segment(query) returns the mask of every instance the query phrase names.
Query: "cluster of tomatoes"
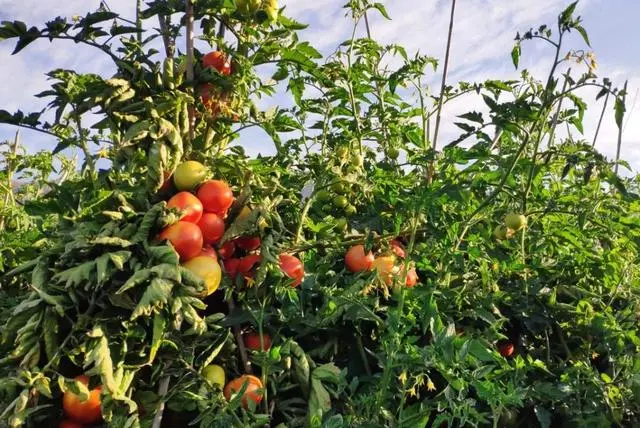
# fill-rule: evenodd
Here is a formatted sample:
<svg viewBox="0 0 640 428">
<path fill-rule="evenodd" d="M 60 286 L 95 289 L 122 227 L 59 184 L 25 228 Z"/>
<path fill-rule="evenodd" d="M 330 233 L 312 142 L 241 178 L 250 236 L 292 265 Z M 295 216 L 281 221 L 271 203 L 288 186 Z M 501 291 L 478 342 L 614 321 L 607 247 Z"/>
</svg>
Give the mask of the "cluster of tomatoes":
<svg viewBox="0 0 640 428">
<path fill-rule="evenodd" d="M 525 215 L 516 213 L 508 213 L 504 219 L 503 224 L 496 226 L 493 233 L 495 238 L 499 240 L 503 240 L 510 239 L 515 236 L 516 232 L 526 227 L 527 225 L 527 219 Z"/>
<path fill-rule="evenodd" d="M 353 246 L 345 253 L 345 265 L 348 270 L 353 273 L 369 271 L 375 271 L 380 278 L 384 281 L 386 285 L 391 285 L 396 277 L 402 277 L 404 273 L 404 264 L 398 265 L 397 260 L 406 258 L 406 252 L 403 246 L 399 241 L 394 239 L 389 243 L 390 251 L 374 257 L 373 251 L 365 252 L 365 248 L 362 244 Z M 406 273 L 405 285 L 410 288 L 414 287 L 417 283 L 419 278 L 416 272 L 415 267 L 411 266 Z"/>
<path fill-rule="evenodd" d="M 172 177 L 173 183 L 178 192 L 167 201 L 167 208 L 181 212 L 180 220 L 164 229 L 159 235 L 159 239 L 170 242 L 180 258 L 182 265 L 204 281 L 206 290 L 201 297 L 207 297 L 217 290 L 221 281 L 222 270 L 218 260 L 221 259 L 226 274 L 233 278 L 240 275 L 247 280 L 252 280 L 257 266 L 263 261 L 259 251 L 262 242 L 258 236 L 243 236 L 221 243 L 225 231 L 228 212 L 234 201 L 233 191 L 226 182 L 218 180 L 205 180 L 207 173 L 205 166 L 195 161 L 188 161 L 179 165 Z M 304 277 L 304 266 L 298 258 L 289 254 L 280 254 L 279 264 L 282 271 L 290 280 L 293 287 L 300 285 Z M 245 206 L 238 217 L 242 219 L 247 217 L 251 210 Z M 239 258 L 240 253 L 245 254 Z"/>
</svg>

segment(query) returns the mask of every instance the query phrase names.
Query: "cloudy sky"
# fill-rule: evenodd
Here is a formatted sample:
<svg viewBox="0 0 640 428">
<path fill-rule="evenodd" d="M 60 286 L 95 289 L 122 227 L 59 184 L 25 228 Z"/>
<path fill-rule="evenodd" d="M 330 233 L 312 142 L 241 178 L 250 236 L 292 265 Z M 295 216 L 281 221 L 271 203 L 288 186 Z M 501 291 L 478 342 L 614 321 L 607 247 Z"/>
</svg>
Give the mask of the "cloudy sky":
<svg viewBox="0 0 640 428">
<path fill-rule="evenodd" d="M 517 78 L 509 56 L 515 33 L 545 23 L 554 24 L 557 14 L 569 4 L 570 0 L 458 0 L 456 14 L 449 79 L 450 83 L 461 81 L 482 81 L 488 78 Z M 611 77 L 615 84 L 622 86 L 625 80 L 629 79 L 628 111 L 623 140 L 623 157 L 631 162 L 635 172 L 640 171 L 640 102 L 638 95 L 640 87 L 640 45 L 637 41 L 637 26 L 640 15 L 640 0 L 581 0 L 577 12 L 582 16 L 599 64 L 598 75 Z M 10 56 L 14 42 L 0 42 L 0 109 L 34 111 L 41 109 L 46 102 L 32 96 L 48 87 L 44 73 L 58 67 L 110 76 L 113 72 L 108 61 L 91 49 L 68 42 L 51 43 L 40 39 L 15 56 Z M 385 4 L 392 20 L 388 21 L 374 13 L 371 17 L 372 36 L 385 43 L 400 43 L 410 50 L 443 59 L 450 11 L 450 0 L 386 0 Z M 346 0 L 280 0 L 288 15 L 311 26 L 300 34 L 327 55 L 340 43 L 347 37 L 352 25 L 342 7 Z M 39 25 L 56 16 L 84 15 L 99 6 L 100 0 L 0 0 L 0 20 L 23 20 L 29 25 Z M 523 46 L 522 65 L 542 79 L 547 73 L 552 59 L 549 48 L 540 43 L 529 42 Z M 446 107 L 441 142 L 454 138 L 455 131 L 451 124 L 453 116 L 479 107 L 477 100 L 465 99 Z M 598 148 L 609 157 L 615 154 L 617 133 L 611 108 L 607 113 L 599 139 Z M 259 131 L 242 134 L 239 142 L 251 153 L 271 153 L 272 147 Z M 585 139 L 591 141 L 602 104 L 593 103 L 594 93 L 584 92 L 583 96 L 592 107 L 585 117 Z M 21 131 L 23 143 L 31 150 L 52 149 L 56 143 L 46 136 L 28 131 Z M 133 18 L 135 0 L 107 0 L 108 7 L 126 17 Z M 16 131 L 11 127 L 0 124 L 0 140 L 11 138 Z M 440 75 L 436 72 L 426 75 L 435 93 L 438 89 Z M 574 35 L 566 47 L 584 48 L 579 37 Z M 280 94 L 272 103 L 282 102 L 288 94 Z M 199 46 L 200 50 L 206 51 L 206 46 Z"/>
</svg>

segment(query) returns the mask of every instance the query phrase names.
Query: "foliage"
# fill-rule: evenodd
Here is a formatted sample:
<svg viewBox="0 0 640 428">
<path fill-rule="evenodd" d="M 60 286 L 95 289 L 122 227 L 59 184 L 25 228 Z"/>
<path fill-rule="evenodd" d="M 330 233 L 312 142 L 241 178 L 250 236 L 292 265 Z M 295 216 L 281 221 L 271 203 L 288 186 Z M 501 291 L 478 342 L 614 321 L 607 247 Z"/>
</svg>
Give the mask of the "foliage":
<svg viewBox="0 0 640 428">
<path fill-rule="evenodd" d="M 556 29 L 544 26 L 518 36 L 511 55 L 516 68 L 530 39 L 553 45 L 556 53 L 549 75 L 542 81 L 523 70 L 518 80 L 461 83 L 434 97 L 422 81 L 429 67 L 437 67 L 437 60 L 354 35 L 368 13 L 387 14 L 383 4 L 352 0 L 347 4 L 354 22 L 354 33 L 327 59 L 296 34 L 306 27 L 280 13 L 276 22 L 260 20 L 238 1 L 198 0 L 192 13 L 208 41 L 232 58 L 232 74 L 226 75 L 198 66 L 174 44 L 189 19 L 172 24 L 171 17 L 192 14 L 182 1 L 156 0 L 139 12 L 139 19 L 161 23 L 161 32 L 150 35 L 105 9 L 71 21 L 59 17 L 38 29 L 17 21 L 1 24 L 0 39 L 15 40 L 17 53 L 39 38 L 72 39 L 105 53 L 117 71 L 112 76 L 82 75 L 70 70 L 52 70 L 53 86 L 39 96 L 50 98 L 55 122 L 42 122 L 42 114 L 0 111 L 0 122 L 50 133 L 59 141 L 51 153 L 6 155 L 2 175 L 31 170 L 21 197 L 6 188 L 2 217 L 16 222 L 1 227 L 3 286 L 19 296 L 3 314 L 0 372 L 1 419 L 11 426 L 52 425 L 61 418 L 60 395 L 65 391 L 88 392 L 71 379 L 82 372 L 99 379 L 103 387 L 103 415 L 106 427 L 149 427 L 164 402 L 164 426 L 390 426 L 633 426 L 639 422 L 640 408 L 638 261 L 639 218 L 638 181 L 617 176 L 614 165 L 579 137 L 587 103 L 578 96 L 582 88 L 595 86 L 614 97 L 617 126 L 622 124 L 624 92 L 596 76 L 593 58 L 581 52 L 565 54 L 562 42 L 572 30 L 590 42 L 572 3 L 559 17 Z M 220 291 L 201 301 L 202 282 L 179 265 L 176 253 L 155 236 L 179 217 L 165 207 L 163 183 L 183 159 L 203 161 L 215 177 L 232 183 L 236 195 L 223 240 L 260 233 L 262 261 L 250 286 L 225 276 Z M 268 351 L 251 351 L 250 362 L 266 388 L 259 408 L 242 409 L 240 396 L 227 403 L 219 388 L 208 383 L 200 371 L 213 362 L 226 368 L 228 380 L 246 372 L 239 329 L 271 334 L 274 345 Z M 404 242 L 408 255 L 392 285 L 370 272 L 354 274 L 344 269 L 343 256 L 349 246 L 361 243 L 384 255 L 395 236 Z M 458 116 L 461 136 L 437 151 L 431 128 L 441 96 L 443 104 L 459 97 L 480 97 L 487 109 Z M 250 159 L 234 140 L 248 127 L 261 127 L 274 143 L 276 155 Z M 306 276 L 300 288 L 292 288 L 277 267 L 278 253 L 295 253 L 304 261 Z M 492 231 L 510 211 L 526 214 L 529 224 L 511 240 L 494 240 Z M 255 101 L 274 94 L 278 85 L 286 87 L 294 103 L 289 107 L 260 112 Z M 84 153 L 79 173 L 65 165 L 52 181 L 54 157 L 71 146 Z M 415 288 L 403 287 L 408 266 L 415 263 L 421 282 Z M 204 104 L 198 95 L 204 84 L 215 89 L 216 109 Z M 516 346 L 515 357 L 501 357 L 498 344 L 505 339 Z M 587 68 L 579 77 L 561 69 L 578 59 Z M 162 36 L 165 56 L 148 47 Z M 559 125 L 572 130 L 566 139 L 555 135 Z M 237 216 L 247 203 L 253 208 L 247 217 Z M 87 128 L 89 111 L 101 119 Z M 98 160 L 108 160 L 108 169 L 97 169 Z"/>
</svg>

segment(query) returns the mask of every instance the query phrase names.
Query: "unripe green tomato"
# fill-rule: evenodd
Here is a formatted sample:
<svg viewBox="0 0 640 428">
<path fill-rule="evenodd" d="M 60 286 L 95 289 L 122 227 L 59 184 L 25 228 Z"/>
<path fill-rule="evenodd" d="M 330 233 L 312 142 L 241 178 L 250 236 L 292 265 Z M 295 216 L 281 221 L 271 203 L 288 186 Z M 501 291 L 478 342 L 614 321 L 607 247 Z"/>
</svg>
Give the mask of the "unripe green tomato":
<svg viewBox="0 0 640 428">
<path fill-rule="evenodd" d="M 392 147 L 388 149 L 387 155 L 389 159 L 396 160 L 399 156 L 399 151 L 397 148 L 393 147 Z"/>
<path fill-rule="evenodd" d="M 202 376 L 212 385 L 216 385 L 223 389 L 225 385 L 225 374 L 224 370 L 221 366 L 217 365 L 209 365 L 204 367 L 202 371 Z"/>
<path fill-rule="evenodd" d="M 334 206 L 337 208 L 343 208 L 348 207 L 349 203 L 348 199 L 344 196 L 339 195 L 341 196 L 335 196 L 332 201 Z"/>
<path fill-rule="evenodd" d="M 322 211 L 326 213 L 329 213 L 333 211 L 333 206 L 330 204 L 324 204 L 322 207 Z"/>
<path fill-rule="evenodd" d="M 335 226 L 337 230 L 342 231 L 346 230 L 347 226 L 348 226 L 348 222 L 346 218 L 343 217 L 336 220 Z"/>
<path fill-rule="evenodd" d="M 515 233 L 514 230 L 502 225 L 498 225 L 494 230 L 493 234 L 496 239 L 501 240 L 509 239 L 513 237 Z"/>
<path fill-rule="evenodd" d="M 516 231 L 520 230 L 527 226 L 527 220 L 525 216 L 521 214 L 513 213 L 509 213 L 505 218 L 504 222 L 507 227 Z"/>
<path fill-rule="evenodd" d="M 339 194 L 344 194 L 347 192 L 348 188 L 347 184 L 343 182 L 336 182 L 331 187 L 333 191 Z"/>
<path fill-rule="evenodd" d="M 356 214 L 357 213 L 357 209 L 354 205 L 350 205 L 345 208 L 345 214 L 349 216 L 352 216 Z"/>
<path fill-rule="evenodd" d="M 326 190 L 321 190 L 316 193 L 316 200 L 321 202 L 325 202 L 329 200 L 330 200 L 331 196 L 330 192 Z"/>
<path fill-rule="evenodd" d="M 341 146 L 337 148 L 336 153 L 339 158 L 343 158 L 347 155 L 349 151 L 347 147 Z"/>
</svg>

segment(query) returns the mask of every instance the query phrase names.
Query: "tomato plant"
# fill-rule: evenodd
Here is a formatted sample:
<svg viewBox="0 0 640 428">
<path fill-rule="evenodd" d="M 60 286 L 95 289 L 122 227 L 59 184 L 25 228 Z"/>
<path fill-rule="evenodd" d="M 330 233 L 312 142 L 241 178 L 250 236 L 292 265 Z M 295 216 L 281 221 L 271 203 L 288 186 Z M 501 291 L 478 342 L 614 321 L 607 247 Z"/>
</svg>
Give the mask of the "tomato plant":
<svg viewBox="0 0 640 428">
<path fill-rule="evenodd" d="M 618 174 L 625 163 L 597 153 L 584 128 L 590 88 L 599 91 L 596 101 L 612 109 L 616 127 L 624 129 L 626 91 L 597 74 L 589 52 L 566 48 L 569 36 L 590 43 L 574 2 L 550 25 L 519 33 L 511 54 L 516 69 L 531 43 L 544 42 L 554 52 L 548 74 L 538 77 L 526 69 L 508 80 L 442 83 L 441 91 L 426 85 L 439 61 L 396 45 L 380 43 L 367 32 L 370 15 L 388 16 L 384 4 L 358 0 L 347 3 L 353 34 L 326 57 L 305 39 L 305 25 L 292 19 L 273 1 L 159 1 L 138 2 L 138 21 L 127 20 L 105 7 L 74 20 L 58 18 L 39 27 L 5 19 L 0 26 L 0 41 L 15 42 L 16 55 L 33 43 L 75 40 L 109 60 L 101 75 L 61 69 L 51 71 L 46 112 L 0 111 L 0 123 L 38 131 L 56 140 L 51 150 L 27 154 L 16 141 L 3 143 L 0 183 L 24 183 L 0 188 L 0 426 L 55 426 L 63 419 L 112 427 L 201 426 L 373 427 L 476 426 L 637 426 L 640 420 L 639 260 L 640 228 L 640 179 Z M 482 109 L 461 113 L 455 120 L 460 136 L 438 135 L 439 121 L 455 99 Z M 274 148 L 272 155 L 248 156 L 242 141 L 252 127 Z M 262 111 L 263 100 L 286 88 L 287 105 Z M 90 374 L 98 388 L 73 381 L 80 372 Z M 196 27 L 204 54 L 190 43 Z"/>
</svg>

